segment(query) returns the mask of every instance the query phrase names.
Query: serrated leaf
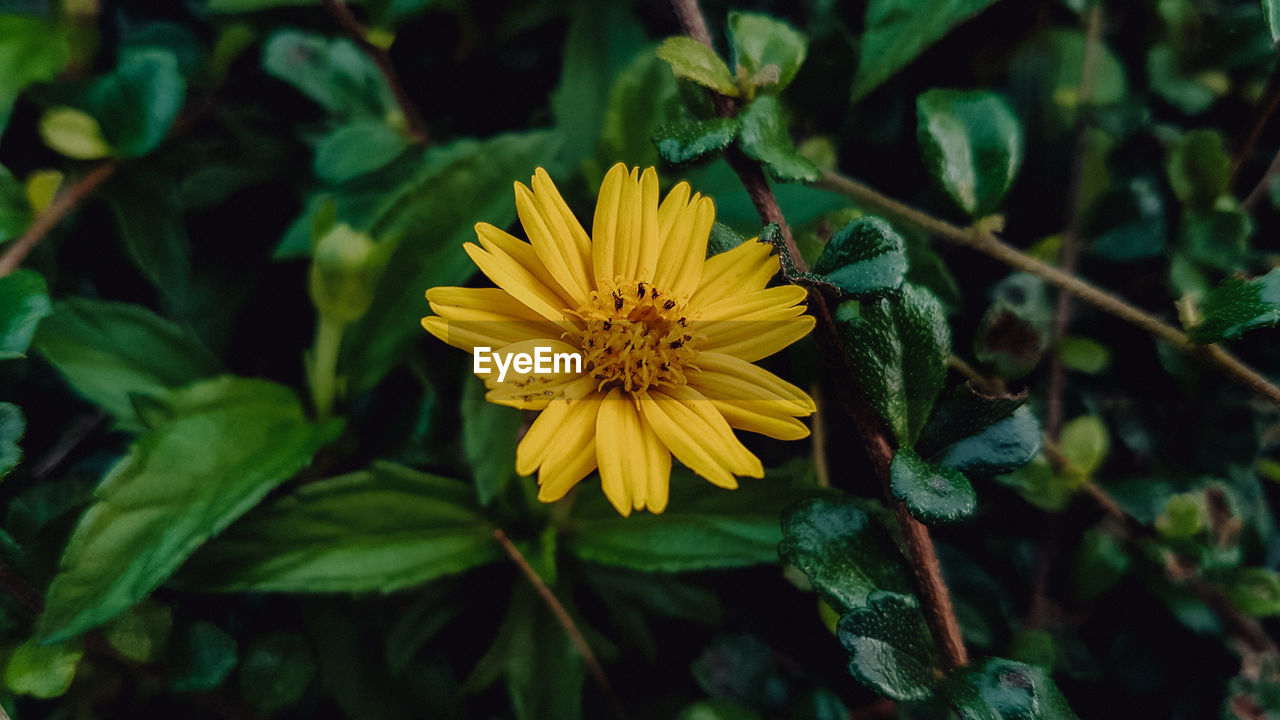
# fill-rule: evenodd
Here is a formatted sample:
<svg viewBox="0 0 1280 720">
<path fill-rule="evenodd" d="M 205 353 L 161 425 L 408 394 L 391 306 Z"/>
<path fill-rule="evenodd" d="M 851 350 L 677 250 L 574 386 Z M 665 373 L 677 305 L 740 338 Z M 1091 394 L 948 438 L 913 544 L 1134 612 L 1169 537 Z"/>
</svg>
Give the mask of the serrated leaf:
<svg viewBox="0 0 1280 720">
<path fill-rule="evenodd" d="M 865 30 L 861 39 L 858 67 L 850 93 L 852 102 L 859 100 L 909 63 L 953 28 L 991 5 L 996 0 L 948 0 L 927 4 L 917 3 L 910 0 L 871 0 L 866 7 Z"/>
<path fill-rule="evenodd" d="M 928 698 L 936 681 L 935 668 L 938 663 L 937 650 L 922 612 L 914 596 L 877 590 L 869 596 L 865 606 L 854 609 L 841 617 L 837 633 L 841 642 L 852 654 L 849 665 L 850 673 L 863 684 L 880 694 L 900 702 L 918 701 Z"/>
<path fill-rule="evenodd" d="M 701 121 L 680 122 L 659 127 L 653 137 L 659 155 L 667 162 L 676 165 L 683 165 L 721 152 L 737 138 L 741 127 L 739 122 L 733 118 L 715 118 Z"/>
<path fill-rule="evenodd" d="M 1262 277 L 1246 280 L 1238 276 L 1228 277 L 1207 296 L 1200 310 L 1203 316 L 1200 322 L 1189 329 L 1188 334 L 1193 342 L 1205 344 L 1237 339 L 1246 331 L 1263 327 L 1273 327 L 1280 322 L 1280 268 L 1275 268 Z"/>
<path fill-rule="evenodd" d="M 912 447 L 919 436 L 941 389 L 950 350 L 950 331 L 938 300 L 929 291 L 905 283 L 899 292 L 871 301 L 864 301 L 855 312 L 847 302 L 837 309 L 837 323 L 851 360 L 870 402 L 885 420 L 902 447 Z"/>
<path fill-rule="evenodd" d="M 1047 673 L 1039 667 L 1001 658 L 985 658 L 970 665 L 953 670 L 938 687 L 939 693 L 963 720 L 1077 720 L 1077 717 Z"/>
<path fill-rule="evenodd" d="M 750 13 L 730 12 L 727 19 L 728 34 L 735 65 L 741 68 L 742 74 L 748 83 L 766 92 L 776 93 L 786 88 L 794 78 L 805 58 L 808 44 L 805 36 L 787 24 L 768 16 Z"/>
<path fill-rule="evenodd" d="M 7 402 L 0 402 L 0 479 L 5 476 L 22 460 L 22 450 L 18 444 L 25 432 L 25 419 L 21 410 L 18 406 Z"/>
<path fill-rule="evenodd" d="M 327 182 L 336 184 L 383 167 L 396 158 L 408 145 L 405 136 L 384 122 L 373 120 L 357 120 L 336 130 L 325 137 L 317 147 L 314 162 L 314 169 L 317 176 Z"/>
<path fill-rule="evenodd" d="M 1021 166 L 1023 151 L 1023 136 L 1021 123 L 1003 97 L 993 92 L 932 89 L 917 97 L 917 135 L 926 168 L 963 211 L 975 219 L 995 212 Z"/>
<path fill-rule="evenodd" d="M 180 582 L 206 590 L 309 593 L 392 591 L 491 562 L 502 557 L 491 526 L 479 512 L 468 485 L 389 464 L 378 464 L 372 469 L 308 484 L 294 493 L 252 511 L 192 558 L 179 577 Z"/>
<path fill-rule="evenodd" d="M 34 339 L 36 349 L 62 373 L 75 390 L 113 415 L 126 426 L 134 427 L 138 425 L 130 395 L 154 396 L 223 371 L 223 364 L 204 347 L 190 330 L 163 319 L 141 306 L 80 298 L 56 302 L 53 314 L 43 321 Z"/>
<path fill-rule="evenodd" d="M 869 216 L 853 220 L 833 235 L 824 247 L 813 269 L 814 273 L 821 276 L 845 295 L 856 297 L 869 297 L 899 289 L 908 268 L 904 240 L 889 223 L 878 217 Z"/>
<path fill-rule="evenodd" d="M 774 179 L 780 182 L 793 182 L 798 181 L 813 182 L 821 178 L 821 171 L 812 161 L 797 152 L 791 137 L 785 113 L 777 98 L 767 95 L 758 98 L 749 104 L 738 116 L 742 126 L 739 143 L 747 156 L 762 163 Z"/>
<path fill-rule="evenodd" d="M 738 97 L 739 91 L 734 76 L 721 58 L 712 49 L 689 37 L 676 36 L 667 38 L 657 50 L 657 56 L 669 64 L 676 77 L 691 81 L 727 96 Z"/>
<path fill-rule="evenodd" d="M 931 457 L 946 448 L 964 439 L 978 434 L 987 428 L 1007 418 L 1027 401 L 1027 392 L 1014 395 L 989 395 L 980 390 L 969 380 L 947 390 L 939 400 L 916 446 L 916 450 L 924 457 Z"/>
<path fill-rule="evenodd" d="M 0 278 L 0 360 L 24 357 L 41 320 L 53 313 L 44 278 L 33 270 L 19 269 L 14 272 Z"/>
<path fill-rule="evenodd" d="M 164 139 L 185 103 L 186 83 L 179 69 L 177 59 L 171 52 L 155 49 L 133 51 L 123 56 L 113 72 L 95 81 L 87 91 L 84 101 L 85 109 L 94 116 L 101 127 L 102 137 L 121 157 L 137 157 L 154 150 Z"/>
<path fill-rule="evenodd" d="M 988 426 L 978 433 L 954 443 L 930 459 L 950 468 L 954 468 L 967 475 L 992 475 L 1010 472 L 1024 466 L 1036 456 L 1041 446 L 1041 428 L 1039 422 L 1027 407 L 1019 407 L 1007 418 Z"/>
<path fill-rule="evenodd" d="M 62 557 L 58 573 L 49 588 L 46 607 L 40 619 L 40 636 L 49 641 L 68 638 L 101 624 L 137 603 L 168 578 L 190 554 L 309 462 L 316 451 L 339 433 L 341 421 L 318 424 L 308 421 L 295 394 L 288 388 L 265 381 L 218 377 L 175 393 L 202 397 L 201 403 L 176 403 L 184 412 L 167 424 L 139 435 L 126 455 L 108 473 L 94 492 L 95 502 L 79 520 Z M 223 393 L 209 393 L 209 387 L 225 389 Z"/>
<path fill-rule="evenodd" d="M 1167 159 L 1166 168 L 1170 184 L 1180 201 L 1186 205 L 1203 210 L 1212 209 L 1218 198 L 1226 191 L 1230 176 L 1231 159 L 1224 147 L 1223 138 L 1216 130 L 1198 129 L 1184 134 L 1173 146 Z"/>
<path fill-rule="evenodd" d="M 977 495 L 971 483 L 963 474 L 952 468 L 927 462 L 911 449 L 903 449 L 894 454 L 890 467 L 890 487 L 894 496 L 904 503 L 913 516 L 927 524 L 953 522 L 970 516 L 977 507 Z"/>
<path fill-rule="evenodd" d="M 777 551 L 782 558 L 806 574 L 822 596 L 840 614 L 866 605 L 871 594 L 879 590 L 901 593 L 911 593 L 913 584 L 897 549 L 884 526 L 866 512 L 858 500 L 846 497 L 808 499 L 788 509 L 781 518 L 783 539 Z"/>
</svg>

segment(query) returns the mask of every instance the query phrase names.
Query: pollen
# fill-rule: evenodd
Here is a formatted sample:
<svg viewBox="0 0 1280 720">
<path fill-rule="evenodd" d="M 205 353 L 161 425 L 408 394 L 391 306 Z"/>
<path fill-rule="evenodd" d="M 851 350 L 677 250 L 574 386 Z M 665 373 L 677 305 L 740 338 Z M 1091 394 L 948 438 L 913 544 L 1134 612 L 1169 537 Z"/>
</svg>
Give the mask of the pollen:
<svg viewBox="0 0 1280 720">
<path fill-rule="evenodd" d="M 679 387 L 686 384 L 685 370 L 696 365 L 698 337 L 690 330 L 685 298 L 671 297 L 650 283 L 629 281 L 619 278 L 611 282 L 601 279 L 598 290 L 591 292 L 589 301 L 574 313 L 587 326 L 582 333 L 581 347 L 587 374 L 598 382 L 601 392 L 617 387 L 628 393 L 639 393 L 653 386 Z"/>
</svg>

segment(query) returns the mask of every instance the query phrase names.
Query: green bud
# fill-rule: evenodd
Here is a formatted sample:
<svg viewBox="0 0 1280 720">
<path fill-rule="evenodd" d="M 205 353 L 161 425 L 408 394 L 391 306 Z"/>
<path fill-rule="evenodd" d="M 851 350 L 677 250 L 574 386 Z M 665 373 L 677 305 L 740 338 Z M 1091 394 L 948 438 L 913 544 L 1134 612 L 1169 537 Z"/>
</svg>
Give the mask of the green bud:
<svg viewBox="0 0 1280 720">
<path fill-rule="evenodd" d="M 1200 495 L 1196 493 L 1184 493 L 1170 497 L 1163 512 L 1156 519 L 1155 526 L 1160 535 L 1169 539 L 1189 538 L 1197 534 L 1203 527 L 1203 509 Z"/>
<path fill-rule="evenodd" d="M 359 319 L 368 309 L 373 299 L 378 280 L 386 261 L 385 253 L 369 236 L 355 231 L 344 223 L 331 228 L 317 243 L 314 251 L 310 277 L 310 289 L 313 302 L 323 318 L 331 322 L 344 325 Z"/>
</svg>

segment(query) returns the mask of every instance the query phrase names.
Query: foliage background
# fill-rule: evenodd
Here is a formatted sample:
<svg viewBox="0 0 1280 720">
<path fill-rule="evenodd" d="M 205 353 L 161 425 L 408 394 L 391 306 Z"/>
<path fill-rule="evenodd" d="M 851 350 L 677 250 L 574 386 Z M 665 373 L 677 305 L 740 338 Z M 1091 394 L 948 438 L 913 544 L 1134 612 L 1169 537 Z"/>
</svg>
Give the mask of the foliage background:
<svg viewBox="0 0 1280 720">
<path fill-rule="evenodd" d="M 605 717 L 620 706 L 629 718 L 1070 717 L 1054 685 L 1080 717 L 1280 718 L 1280 663 L 1267 637 L 1280 610 L 1280 551 L 1271 510 L 1280 470 L 1276 406 L 1144 331 L 1078 302 L 1069 328 L 1052 324 L 1056 293 L 1043 280 L 930 235 L 902 216 L 885 235 L 951 340 L 928 357 L 957 357 L 943 384 L 958 387 L 972 364 L 980 386 L 1030 394 L 1018 431 L 1003 437 L 1034 460 L 1016 473 L 971 472 L 978 505 L 932 531 L 966 644 L 975 656 L 1011 659 L 936 684 L 928 632 L 914 649 L 897 644 L 915 632 L 866 592 L 910 589 L 880 485 L 808 342 L 767 363 L 823 401 L 814 442 L 749 441 L 770 471 L 729 494 L 678 471 L 666 514 L 619 519 L 589 481 L 570 506 L 543 507 L 512 469 L 521 413 L 486 404 L 463 354 L 431 340 L 418 327 L 426 287 L 481 282 L 460 247 L 480 219 L 505 227 L 516 219 L 510 183 L 546 166 L 578 216 L 588 218 L 602 174 L 613 162 L 655 166 L 717 200 L 719 243 L 761 234 L 760 216 L 711 136 L 709 96 L 655 53 L 681 27 L 665 2 L 364 0 L 347 19 L 330 3 L 290 0 L 30 1 L 0 7 L 0 253 L 39 238 L 20 270 L 0 276 L 0 561 L 1 704 L 15 719 L 182 715 L 204 718 Z M 837 193 L 818 175 L 837 170 L 961 227 L 999 213 L 1010 244 L 1078 274 L 1208 342 L 1219 340 L 1264 375 L 1280 372 L 1274 332 L 1280 305 L 1269 153 L 1279 145 L 1273 3 L 1250 0 L 1076 0 L 812 0 L 704 4 L 716 47 L 736 71 L 723 30 L 732 10 L 778 19 L 758 30 L 804 61 L 791 83 L 763 80 L 744 114 L 737 147 L 764 163 L 801 252 L 812 266 L 835 231 L 878 206 Z M 492 534 L 499 527 L 564 605 L 602 665 L 610 691 L 595 681 L 557 619 Z M 325 374 L 317 317 L 366 304 L 344 327 L 335 378 Z M 819 543 L 779 517 L 804 498 L 841 531 Z M 372 264 L 322 243 L 336 221 L 370 237 Z M 872 322 L 878 290 L 841 306 L 842 320 Z M 884 638 L 848 619 L 870 608 L 891 618 Z M 333 380 L 339 399 L 332 418 L 315 408 L 316 387 Z M 905 403 L 929 382 L 907 368 Z M 958 166 L 943 146 L 958 142 L 974 151 Z M 848 648 L 879 641 L 851 671 Z M 969 195 L 947 170 L 973 173 Z M 737 75 L 724 88 L 756 87 Z"/>
</svg>

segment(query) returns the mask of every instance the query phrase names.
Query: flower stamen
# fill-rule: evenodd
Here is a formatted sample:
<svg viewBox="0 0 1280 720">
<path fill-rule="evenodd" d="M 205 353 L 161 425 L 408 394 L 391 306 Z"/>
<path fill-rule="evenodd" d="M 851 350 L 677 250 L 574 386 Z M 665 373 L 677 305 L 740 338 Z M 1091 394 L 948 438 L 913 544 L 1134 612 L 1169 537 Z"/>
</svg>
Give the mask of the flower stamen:
<svg viewBox="0 0 1280 720">
<path fill-rule="evenodd" d="M 665 296 L 663 292 L 645 281 L 631 282 L 617 277 L 613 282 L 602 279 L 599 290 L 592 291 L 589 302 L 573 313 L 586 324 L 581 343 L 586 372 L 599 383 L 598 390 L 605 391 L 617 387 L 629 393 L 639 393 L 652 386 L 664 385 L 675 387 L 686 385 L 685 369 L 692 366 L 697 357 L 696 336 L 689 331 L 684 299 Z"/>
</svg>

